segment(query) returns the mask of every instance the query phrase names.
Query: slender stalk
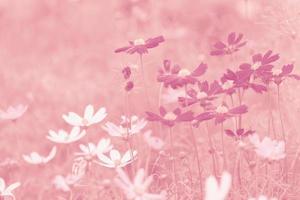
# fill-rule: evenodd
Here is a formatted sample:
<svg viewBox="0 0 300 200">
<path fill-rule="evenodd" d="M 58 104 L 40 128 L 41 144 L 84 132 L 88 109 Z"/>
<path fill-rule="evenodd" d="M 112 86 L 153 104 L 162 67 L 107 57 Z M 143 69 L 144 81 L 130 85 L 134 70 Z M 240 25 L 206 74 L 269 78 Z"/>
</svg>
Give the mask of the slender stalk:
<svg viewBox="0 0 300 200">
<path fill-rule="evenodd" d="M 281 109 L 280 94 L 280 89 L 278 84 L 277 87 L 277 94 L 278 106 L 279 118 L 280 116 L 281 129 L 283 140 L 286 142 L 285 130 L 283 122 L 282 112 Z"/>
<path fill-rule="evenodd" d="M 222 146 L 223 160 L 223 171 L 226 170 L 227 170 L 227 160 L 225 152 L 224 137 L 224 125 L 222 121 L 221 126 L 221 138 Z"/>
<path fill-rule="evenodd" d="M 169 128 L 169 132 L 170 140 L 171 148 L 170 152 L 171 152 L 172 163 L 173 179 L 173 180 L 175 184 L 175 199 L 178 200 L 178 189 L 177 180 L 176 169 L 175 160 L 174 147 L 173 138 L 172 127 Z"/>
<path fill-rule="evenodd" d="M 209 145 L 212 152 L 210 153 L 211 155 L 213 167 L 213 173 L 216 178 L 217 176 L 217 170 L 215 156 L 215 150 L 211 136 L 209 133 L 208 125 L 206 122 L 206 128 L 209 141 Z"/>
<path fill-rule="evenodd" d="M 125 116 L 126 134 L 127 134 L 126 137 L 126 141 L 130 151 L 132 161 L 134 158 L 132 145 L 131 143 L 129 130 L 131 123 L 130 111 L 129 104 L 129 92 L 126 91 L 125 94 L 125 98 L 126 112 Z M 126 121 L 129 120 L 129 122 Z"/>
<path fill-rule="evenodd" d="M 140 59 L 140 63 L 141 67 L 142 75 L 144 90 L 147 102 L 148 107 L 150 108 L 150 101 L 148 92 L 147 81 L 146 79 L 144 66 L 143 61 L 143 57 L 141 53 L 139 57 Z"/>
</svg>

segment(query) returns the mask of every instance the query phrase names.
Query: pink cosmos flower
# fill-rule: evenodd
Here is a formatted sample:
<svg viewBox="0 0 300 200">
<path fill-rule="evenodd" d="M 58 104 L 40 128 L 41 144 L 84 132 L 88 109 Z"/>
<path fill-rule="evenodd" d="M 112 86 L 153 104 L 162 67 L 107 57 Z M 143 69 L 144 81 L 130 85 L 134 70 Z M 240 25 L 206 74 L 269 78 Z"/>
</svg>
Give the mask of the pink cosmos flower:
<svg viewBox="0 0 300 200">
<path fill-rule="evenodd" d="M 212 110 L 202 113 L 195 117 L 195 120 L 199 123 L 206 120 L 215 119 L 215 124 L 218 124 L 224 122 L 225 120 L 234 116 L 246 113 L 248 110 L 246 105 L 243 105 L 232 108 L 228 108 L 225 104 L 219 105 L 221 106 L 216 107 Z"/>
<path fill-rule="evenodd" d="M 122 169 L 117 169 L 117 174 L 118 172 L 119 177 L 115 179 L 115 183 L 123 190 L 127 198 L 127 199 L 134 200 L 166 200 L 166 197 L 164 193 L 157 194 L 148 192 L 150 186 L 153 180 L 152 176 L 146 177 L 146 174 L 144 169 L 139 169 L 136 174 L 136 175 L 133 182 L 129 178 Z"/>
<path fill-rule="evenodd" d="M 32 152 L 31 154 L 27 155 L 23 155 L 23 158 L 27 163 L 36 165 L 45 164 L 52 160 L 55 156 L 57 151 L 57 148 L 54 146 L 51 150 L 49 154 L 47 155 L 49 156 L 42 156 L 36 152 Z"/>
<path fill-rule="evenodd" d="M 159 110 L 160 114 L 159 115 L 151 112 L 146 112 L 147 116 L 146 120 L 147 119 L 149 121 L 155 121 L 160 122 L 165 125 L 171 127 L 175 125 L 175 123 L 180 122 L 189 121 L 193 120 L 193 112 L 189 111 L 185 112 L 182 113 L 182 112 L 180 108 L 177 108 L 170 112 L 167 112 L 165 108 L 161 106 Z"/>
<path fill-rule="evenodd" d="M 239 139 L 243 138 L 244 137 L 248 136 L 254 133 L 256 131 L 251 130 L 247 130 L 247 131 L 244 129 L 237 129 L 235 132 L 229 129 L 226 129 L 225 132 L 228 136 L 233 137 Z"/>
<path fill-rule="evenodd" d="M 3 178 L 0 177 L 0 199 L 2 199 L 2 197 L 10 197 L 14 199 L 14 200 L 16 199 L 13 193 L 11 192 L 20 186 L 21 184 L 20 182 L 16 182 L 6 187 L 6 184 Z"/>
<path fill-rule="evenodd" d="M 216 95 L 222 91 L 222 89 L 220 85 L 219 85 L 217 81 L 214 81 L 214 82 L 210 84 L 206 81 L 203 82 L 198 82 L 198 91 L 194 89 L 189 89 L 187 92 L 187 97 L 179 97 L 178 100 L 180 105 L 184 107 L 192 105 L 199 102 L 202 107 L 206 107 L 212 103 L 209 102 L 216 98 Z"/>
<path fill-rule="evenodd" d="M 171 75 L 177 76 L 176 75 L 179 73 L 180 69 L 179 65 L 176 64 L 172 66 L 170 60 L 164 60 L 163 63 L 163 67 L 159 69 L 157 79 L 158 82 L 162 82 L 163 83 L 165 87 L 171 86 L 172 87 L 171 83 L 164 80 L 166 79 Z"/>
<path fill-rule="evenodd" d="M 178 68 L 181 69 L 175 72 L 177 73 L 165 74 L 165 75 L 160 77 L 158 82 L 162 82 L 165 83 L 163 84 L 168 86 L 169 85 L 173 88 L 183 87 L 184 86 L 190 84 L 195 84 L 198 80 L 199 77 L 205 73 L 207 69 L 207 65 L 203 63 L 201 63 L 197 68 L 192 71 L 187 70 L 189 69 L 182 68 Z"/>
<path fill-rule="evenodd" d="M 19 118 L 27 111 L 28 107 L 29 106 L 27 106 L 20 104 L 16 106 L 9 106 L 6 111 L 0 110 L 0 121 L 1 119 L 4 120 L 15 120 Z"/>
<path fill-rule="evenodd" d="M 226 44 L 223 42 L 219 41 L 214 44 L 214 50 L 212 50 L 210 54 L 213 56 L 219 56 L 232 54 L 237 51 L 243 46 L 247 43 L 245 42 L 241 42 L 242 38 L 243 38 L 243 34 L 238 34 L 238 35 L 234 32 L 233 32 L 229 34 L 227 38 L 227 44 Z"/>
<path fill-rule="evenodd" d="M 258 77 L 263 78 L 267 76 L 269 76 L 273 73 L 271 71 L 273 67 L 273 62 L 277 61 L 279 59 L 279 55 L 277 54 L 272 55 L 273 52 L 270 50 L 263 54 L 259 53 L 252 56 L 252 63 L 244 63 L 239 66 L 239 67 L 242 72 L 249 73 L 254 76 L 254 78 Z"/>
<path fill-rule="evenodd" d="M 143 54 L 148 53 L 148 49 L 156 47 L 161 43 L 165 41 L 163 36 L 157 36 L 159 37 L 150 38 L 146 40 L 140 38 L 133 41 L 129 41 L 129 45 L 124 47 L 119 48 L 115 50 L 115 53 L 125 52 L 129 54 L 135 54 L 133 53 Z"/>
<path fill-rule="evenodd" d="M 231 186 L 232 179 L 230 174 L 227 172 L 223 172 L 222 175 L 221 180 L 219 185 L 216 177 L 212 176 L 210 176 L 206 179 L 205 186 L 205 196 L 204 200 L 226 200 L 227 196 L 229 193 Z"/>
<path fill-rule="evenodd" d="M 282 141 L 273 140 L 268 137 L 264 137 L 264 139 L 260 141 L 259 136 L 256 134 L 249 136 L 249 141 L 253 144 L 255 151 L 257 154 L 259 156 L 270 161 L 277 161 L 282 159 L 285 158 L 286 154 L 285 153 L 285 143 L 286 142 Z"/>
<path fill-rule="evenodd" d="M 296 74 L 292 74 L 293 68 L 294 70 L 294 65 L 292 64 L 289 64 L 285 65 L 280 69 L 273 68 L 272 70 L 272 74 L 271 79 L 275 84 L 279 85 L 287 78 L 293 78 L 297 80 L 300 80 L 300 76 Z"/>
</svg>

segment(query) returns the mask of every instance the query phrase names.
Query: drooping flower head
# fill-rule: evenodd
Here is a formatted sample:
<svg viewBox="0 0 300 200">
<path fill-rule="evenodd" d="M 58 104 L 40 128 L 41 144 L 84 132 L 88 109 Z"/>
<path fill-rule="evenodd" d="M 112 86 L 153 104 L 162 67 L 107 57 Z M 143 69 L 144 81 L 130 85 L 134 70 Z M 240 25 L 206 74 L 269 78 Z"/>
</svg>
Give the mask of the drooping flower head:
<svg viewBox="0 0 300 200">
<path fill-rule="evenodd" d="M 247 43 L 246 42 L 242 42 L 243 34 L 237 34 L 234 32 L 233 32 L 229 34 L 227 38 L 227 44 L 221 41 L 219 41 L 214 44 L 214 48 L 211 52 L 210 54 L 213 56 L 217 56 L 228 55 L 232 54 L 237 51 L 243 46 Z"/>
<path fill-rule="evenodd" d="M 171 127 L 175 125 L 176 123 L 180 122 L 189 121 L 193 120 L 193 112 L 190 111 L 182 112 L 180 108 L 177 108 L 172 111 L 170 111 L 168 112 L 165 108 L 161 106 L 159 110 L 159 114 L 154 113 L 150 112 L 146 112 L 147 116 L 146 119 L 149 121 L 153 121 L 160 122 L 165 125 Z"/>
<path fill-rule="evenodd" d="M 100 162 L 96 162 L 99 164 L 106 167 L 111 168 L 117 168 L 124 167 L 129 164 L 135 160 L 137 155 L 137 151 L 135 150 L 130 150 L 126 151 L 122 156 L 121 154 L 118 150 L 114 149 L 113 149 L 109 152 L 109 156 L 107 156 L 104 154 L 98 154 L 98 159 L 99 157 Z"/>
<path fill-rule="evenodd" d="M 127 46 L 122 47 L 115 50 L 115 53 L 125 52 L 129 54 L 132 54 L 137 53 L 141 55 L 147 53 L 148 53 L 148 49 L 150 49 L 156 47 L 161 43 L 165 41 L 163 36 L 157 36 L 159 37 L 150 38 L 146 40 L 140 38 L 133 41 L 129 41 L 129 45 Z"/>
</svg>

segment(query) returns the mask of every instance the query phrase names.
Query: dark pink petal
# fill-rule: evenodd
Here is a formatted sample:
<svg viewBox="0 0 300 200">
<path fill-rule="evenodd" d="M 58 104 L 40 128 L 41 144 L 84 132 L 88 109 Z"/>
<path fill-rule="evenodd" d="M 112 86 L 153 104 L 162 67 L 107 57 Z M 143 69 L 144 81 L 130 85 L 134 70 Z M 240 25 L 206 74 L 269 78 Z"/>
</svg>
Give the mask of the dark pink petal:
<svg viewBox="0 0 300 200">
<path fill-rule="evenodd" d="M 237 129 L 236 133 L 239 137 L 240 136 L 244 133 L 244 129 Z"/>
<path fill-rule="evenodd" d="M 194 104 L 198 102 L 198 100 L 196 99 L 181 97 L 178 98 L 178 103 L 183 107 L 189 106 Z"/>
<path fill-rule="evenodd" d="M 229 34 L 227 40 L 229 45 L 235 44 L 235 40 L 236 36 L 235 32 L 233 32 Z"/>
<path fill-rule="evenodd" d="M 291 73 L 292 72 L 294 67 L 293 64 L 287 64 L 288 65 L 284 65 L 282 68 L 282 75 L 286 75 Z"/>
<path fill-rule="evenodd" d="M 225 130 L 225 134 L 227 134 L 229 136 L 234 137 L 235 135 L 233 131 L 228 129 Z"/>
<path fill-rule="evenodd" d="M 242 114 L 247 112 L 248 110 L 246 105 L 243 105 L 236 107 L 232 109 L 230 109 L 229 113 L 234 114 Z"/>
<path fill-rule="evenodd" d="M 300 80 L 300 76 L 295 74 L 292 74 L 288 76 L 291 77 L 297 80 Z"/>
<path fill-rule="evenodd" d="M 215 124 L 219 124 L 225 121 L 226 120 L 226 116 L 223 114 L 218 114 L 217 116 L 216 114 L 215 120 Z"/>
<path fill-rule="evenodd" d="M 159 43 L 161 43 L 165 41 L 163 36 L 157 36 L 159 37 L 151 38 L 150 38 L 146 40 L 146 45 L 144 45 L 148 48 L 153 48 L 159 45 Z"/>
<path fill-rule="evenodd" d="M 125 47 L 119 48 L 114 51 L 116 53 L 124 52 L 128 50 L 130 47 L 131 49 L 131 46 L 127 46 Z"/>
<path fill-rule="evenodd" d="M 276 55 L 271 56 L 272 52 L 270 49 L 263 57 L 262 60 L 262 64 L 267 64 L 275 61 L 279 59 L 279 54 L 274 54 Z"/>
<path fill-rule="evenodd" d="M 226 74 L 223 75 L 223 77 L 227 80 L 236 80 L 237 78 L 236 74 L 231 70 L 229 69 L 228 68 Z"/>
<path fill-rule="evenodd" d="M 172 69 L 171 72 L 173 74 L 177 74 L 181 69 L 179 65 L 175 64 Z"/>
<path fill-rule="evenodd" d="M 263 85 L 255 84 L 251 84 L 251 87 L 255 92 L 260 93 L 268 91 L 267 90 L 267 88 Z"/>
<path fill-rule="evenodd" d="M 244 35 L 240 33 L 237 38 L 236 38 L 234 43 L 237 44 L 242 40 L 243 36 Z M 246 43 L 245 41 L 244 43 Z"/>
<path fill-rule="evenodd" d="M 173 110 L 173 113 L 176 115 L 180 115 L 181 113 L 181 109 L 179 108 L 177 108 Z"/>
<path fill-rule="evenodd" d="M 165 116 L 167 112 L 165 108 L 162 106 L 159 108 L 159 111 L 161 116 Z"/>
<path fill-rule="evenodd" d="M 163 61 L 163 64 L 165 71 L 169 72 L 171 67 L 171 61 L 166 59 L 166 60 Z"/>
<path fill-rule="evenodd" d="M 214 50 L 210 52 L 210 55 L 213 56 L 218 56 L 226 54 L 225 53 L 225 51 L 223 50 Z"/>
<path fill-rule="evenodd" d="M 213 113 L 209 112 L 205 112 L 203 113 L 202 113 L 196 116 L 195 119 L 196 120 L 200 121 L 200 122 L 204 121 L 209 120 L 215 117 L 215 115 Z"/>
<path fill-rule="evenodd" d="M 262 55 L 260 54 L 256 54 L 252 56 L 252 59 L 253 63 L 260 62 L 262 61 Z"/>
<path fill-rule="evenodd" d="M 242 64 L 238 67 L 242 70 L 250 70 L 251 69 L 251 65 L 247 63 L 244 63 Z"/>
<path fill-rule="evenodd" d="M 146 112 L 147 115 L 146 118 L 148 121 L 160 121 L 161 119 L 162 118 L 158 115 L 154 113 L 150 112 Z"/>
<path fill-rule="evenodd" d="M 220 50 L 221 49 L 227 48 L 226 47 L 226 46 L 223 42 L 219 41 L 215 43 L 214 46 L 216 48 Z"/>
<path fill-rule="evenodd" d="M 206 71 L 207 69 L 207 65 L 203 63 L 202 63 L 190 74 L 193 76 L 199 76 L 203 75 Z"/>
<path fill-rule="evenodd" d="M 241 43 L 237 45 L 236 46 L 237 49 L 247 44 L 247 42 L 242 42 L 244 43 Z"/>
<path fill-rule="evenodd" d="M 205 81 L 199 84 L 200 91 L 208 92 L 209 88 L 209 85 L 207 81 Z"/>
<path fill-rule="evenodd" d="M 193 97 L 191 98 L 196 98 L 197 94 L 196 90 L 192 89 L 189 89 L 187 92 L 188 96 Z"/>
</svg>

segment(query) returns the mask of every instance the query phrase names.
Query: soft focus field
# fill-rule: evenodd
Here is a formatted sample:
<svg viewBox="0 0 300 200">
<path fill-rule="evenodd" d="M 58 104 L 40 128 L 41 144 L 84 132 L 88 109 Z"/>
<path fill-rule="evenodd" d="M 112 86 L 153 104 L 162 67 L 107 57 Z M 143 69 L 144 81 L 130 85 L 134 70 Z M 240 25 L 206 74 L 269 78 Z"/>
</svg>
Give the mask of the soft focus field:
<svg viewBox="0 0 300 200">
<path fill-rule="evenodd" d="M 19 104 L 28 105 L 27 111 L 17 120 L 0 119 L 0 175 L 8 185 L 20 181 L 20 186 L 12 192 L 18 200 L 117 200 L 126 199 L 124 192 L 115 181 L 118 174 L 115 169 L 92 163 L 78 182 L 65 192 L 58 188 L 53 183 L 57 175 L 65 176 L 74 173 L 75 152 L 80 152 L 79 144 L 96 143 L 103 138 L 110 138 L 115 148 L 124 153 L 130 147 L 125 140 L 110 136 L 102 127 L 108 121 L 118 124 L 121 116 L 130 113 L 146 119 L 146 111 L 157 113 L 161 104 L 170 110 L 180 106 L 175 102 L 171 103 L 167 88 L 161 89 L 157 77 L 164 60 L 168 59 L 182 67 L 193 71 L 202 61 L 208 65 L 206 73 L 198 79 L 211 82 L 219 79 L 228 69 L 237 70 L 241 63 L 251 62 L 252 55 L 272 50 L 274 54 L 279 54 L 280 58 L 273 66 L 279 68 L 286 64 L 294 64 L 293 74 L 300 74 L 300 3 L 296 0 L 189 0 L 125 0 L 0 0 L 0 109 L 4 111 L 10 106 L 15 106 Z M 279 199 L 300 200 L 300 163 L 297 162 L 300 151 L 299 124 L 300 120 L 300 90 L 299 81 L 287 78 L 280 86 L 280 108 L 278 104 L 277 88 L 274 84 L 265 92 L 259 94 L 250 89 L 243 95 L 243 104 L 247 105 L 248 111 L 243 117 L 242 128 L 254 130 L 261 138 L 267 136 L 272 139 L 283 140 L 282 131 L 285 135 L 285 158 L 270 162 L 256 155 L 247 137 L 243 138 L 243 143 L 224 134 L 224 143 L 228 164 L 227 172 L 232 176 L 232 185 L 227 199 L 243 200 L 262 195 Z M 216 156 L 218 161 L 217 180 L 224 170 L 221 140 L 221 127 L 212 120 L 201 124 L 198 128 L 191 127 L 191 122 L 178 123 L 172 128 L 173 140 L 173 148 L 170 143 L 169 128 L 157 122 L 148 122 L 144 128 L 131 139 L 131 146 L 138 151 L 137 158 L 123 169 L 130 179 L 134 178 L 139 168 L 145 168 L 147 175 L 153 175 L 153 181 L 148 190 L 156 194 L 162 192 L 169 200 L 225 200 L 221 197 L 205 198 L 205 180 L 213 173 L 212 154 Z M 108 114 L 104 120 L 88 128 L 84 137 L 70 144 L 56 144 L 47 139 L 48 131 L 63 129 L 69 132 L 72 127 L 65 122 L 62 115 L 72 111 L 82 116 L 85 108 L 90 104 L 96 109 L 104 106 Z M 125 46 L 131 41 L 141 38 L 145 39 L 161 35 L 166 39 L 143 56 L 144 78 L 138 54 L 114 53 L 115 49 Z M 242 33 L 247 44 L 231 55 L 219 56 L 211 56 L 210 52 L 217 41 L 226 41 L 230 32 Z M 29 155 L 32 151 L 44 156 L 48 155 L 53 146 L 58 147 L 54 159 L 44 164 L 33 165 L 25 161 L 22 155 Z M 125 82 L 121 70 L 127 66 L 131 68 L 134 87 L 127 97 L 124 88 Z M 151 130 L 153 135 L 163 140 L 164 146 L 158 150 L 147 145 L 145 138 L 146 130 Z M 237 116 L 224 122 L 224 129 L 233 129 Z M 199 106 L 192 106 L 181 110 L 190 110 L 197 114 L 202 112 Z M 201 174 L 199 178 L 195 148 L 196 143 Z M 175 163 L 177 180 L 175 185 L 172 169 Z M 213 138 L 216 152 L 211 149 L 209 138 Z M 231 106 L 230 96 L 221 99 Z M 149 198 L 131 198 L 137 200 L 153 200 Z M 234 96 L 234 104 L 238 105 L 238 97 Z M 3 190 L 0 185 L 0 196 Z"/>
</svg>

